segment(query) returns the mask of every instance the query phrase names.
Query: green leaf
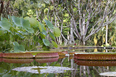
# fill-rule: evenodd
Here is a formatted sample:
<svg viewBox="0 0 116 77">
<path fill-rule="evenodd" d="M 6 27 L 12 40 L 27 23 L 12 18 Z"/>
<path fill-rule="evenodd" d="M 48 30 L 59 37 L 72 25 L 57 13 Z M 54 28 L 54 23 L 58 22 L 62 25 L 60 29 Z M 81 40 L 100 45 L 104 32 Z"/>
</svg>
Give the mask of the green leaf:
<svg viewBox="0 0 116 77">
<path fill-rule="evenodd" d="M 14 47 L 15 46 L 19 46 L 18 42 L 13 42 Z"/>
<path fill-rule="evenodd" d="M 25 51 L 25 49 L 23 45 L 19 45 L 18 42 L 13 42 L 14 48 L 15 53 L 16 52 Z"/>
<path fill-rule="evenodd" d="M 55 37 L 53 33 L 49 32 L 49 36 L 54 40 L 55 40 Z"/>
<path fill-rule="evenodd" d="M 7 73 L 2 76 L 3 77 L 11 77 L 12 75 Z"/>
<path fill-rule="evenodd" d="M 50 44 L 50 43 L 47 39 L 43 39 L 43 42 L 45 46 L 49 46 Z"/>
<path fill-rule="evenodd" d="M 20 33 L 16 33 L 16 35 L 17 35 L 21 38 L 23 39 L 24 38 Z"/>
<path fill-rule="evenodd" d="M 46 20 L 45 21 L 45 22 L 49 29 L 53 29 L 53 27 L 54 27 L 50 21 Z"/>
<path fill-rule="evenodd" d="M 25 51 L 25 49 L 23 45 L 17 45 L 19 46 L 15 45 L 14 48 L 15 53 L 16 52 Z"/>
<path fill-rule="evenodd" d="M 26 29 L 29 33 L 34 33 L 34 32 L 33 28 L 30 28 L 30 27 Z"/>
<path fill-rule="evenodd" d="M 30 25 L 30 24 L 28 20 L 23 20 L 25 19 L 21 18 L 21 24 L 25 29 L 31 26 Z"/>
<path fill-rule="evenodd" d="M 50 73 L 50 75 L 49 73 L 47 77 L 54 77 L 56 75 L 54 73 Z"/>
<path fill-rule="evenodd" d="M 30 26 L 30 24 L 28 20 L 23 20 L 25 19 L 21 18 L 21 23 L 23 28 L 25 29 L 30 33 L 34 33 L 33 27 L 32 29 Z"/>
<path fill-rule="evenodd" d="M 28 20 L 30 24 L 31 27 L 37 28 L 39 23 L 35 18 L 31 17 L 32 18 L 26 17 L 24 19 Z"/>
<path fill-rule="evenodd" d="M 21 24 L 21 19 L 18 17 L 12 16 L 12 20 L 16 26 L 21 26 L 19 27 L 23 26 Z"/>
<path fill-rule="evenodd" d="M 52 41 L 53 46 L 57 48 L 58 46 L 56 42 Z"/>
<path fill-rule="evenodd" d="M 54 27 L 54 28 L 53 32 L 56 37 L 59 37 L 61 34 L 61 32 L 59 28 L 58 27 Z"/>
<path fill-rule="evenodd" d="M 43 34 L 46 36 L 47 36 L 47 34 L 45 30 L 43 30 L 42 33 Z"/>
<path fill-rule="evenodd" d="M 8 19 L 4 18 L 4 19 L 0 21 L 0 27 L 4 30 L 9 30 L 11 26 L 10 21 L 9 23 Z"/>
<path fill-rule="evenodd" d="M 41 38 L 44 39 L 46 36 L 42 33 L 40 33 Z"/>
<path fill-rule="evenodd" d="M 44 25 L 41 23 L 39 23 L 39 28 L 40 32 L 42 32 L 44 28 Z"/>
</svg>

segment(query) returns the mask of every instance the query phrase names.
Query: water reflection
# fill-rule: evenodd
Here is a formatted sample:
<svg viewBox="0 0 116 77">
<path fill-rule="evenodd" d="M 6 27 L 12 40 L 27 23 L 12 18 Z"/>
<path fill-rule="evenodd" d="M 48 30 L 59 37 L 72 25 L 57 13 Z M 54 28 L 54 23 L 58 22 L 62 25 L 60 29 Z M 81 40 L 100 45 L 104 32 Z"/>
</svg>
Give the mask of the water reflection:
<svg viewBox="0 0 116 77">
<path fill-rule="evenodd" d="M 8 77 L 15 77 L 19 76 L 20 77 L 24 75 L 24 77 L 38 77 L 39 75 L 44 73 L 44 76 L 39 76 L 42 77 L 46 77 L 49 75 L 47 74 L 53 73 L 53 76 L 56 77 L 67 77 L 65 76 L 70 77 L 100 77 L 104 76 L 102 75 L 99 73 L 110 72 L 116 71 L 116 61 L 86 61 L 82 60 L 74 59 L 73 55 L 69 56 L 67 54 L 67 57 L 63 56 L 59 56 L 59 58 L 55 58 L 35 59 L 9 59 L 5 58 L 5 59 L 0 58 L 0 69 L 1 69 L 0 71 L 1 73 L 1 70 L 4 71 L 4 74 L 8 74 L 12 75 Z M 0 73 L 0 76 L 1 77 L 4 75 Z M 22 62 L 24 64 L 19 64 Z M 12 70 L 13 68 L 13 72 Z M 103 75 L 105 76 L 107 75 Z M 27 62 L 29 63 L 26 63 Z M 21 72 L 22 71 L 24 72 Z"/>
</svg>

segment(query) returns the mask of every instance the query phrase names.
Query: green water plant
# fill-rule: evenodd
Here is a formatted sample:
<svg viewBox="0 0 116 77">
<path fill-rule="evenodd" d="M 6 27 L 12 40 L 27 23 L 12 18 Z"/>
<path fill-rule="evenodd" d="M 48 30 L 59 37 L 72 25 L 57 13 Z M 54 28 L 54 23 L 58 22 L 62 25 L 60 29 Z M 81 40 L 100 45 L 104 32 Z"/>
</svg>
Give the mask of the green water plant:
<svg viewBox="0 0 116 77">
<path fill-rule="evenodd" d="M 1 48 L 0 46 L 0 51 L 12 51 L 17 52 L 22 51 L 35 49 L 35 51 L 38 46 L 39 45 L 46 49 L 47 48 L 54 47 L 58 47 L 56 41 L 55 43 L 55 38 L 60 36 L 60 31 L 58 27 L 54 27 L 50 21 L 49 20 L 45 20 L 45 23 L 42 23 L 38 21 L 34 18 L 30 17 L 26 18 L 11 16 L 8 16 L 8 18 L 2 18 L 1 16 L 0 27 L 0 42 Z"/>
</svg>

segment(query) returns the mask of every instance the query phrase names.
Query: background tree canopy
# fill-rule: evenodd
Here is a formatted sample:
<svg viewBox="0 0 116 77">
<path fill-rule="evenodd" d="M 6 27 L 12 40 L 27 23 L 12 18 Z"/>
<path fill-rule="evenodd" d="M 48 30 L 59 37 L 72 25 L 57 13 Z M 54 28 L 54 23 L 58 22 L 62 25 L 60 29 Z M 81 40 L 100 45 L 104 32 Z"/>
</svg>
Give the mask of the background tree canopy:
<svg viewBox="0 0 116 77">
<path fill-rule="evenodd" d="M 115 0 L 93 0 L 95 1 L 87 0 L 38 0 L 0 0 L 1 7 L 0 10 L 1 19 L 0 24 L 1 24 L 0 28 L 1 36 L 0 34 L 1 40 L 1 45 L 4 45 L 4 42 L 7 42 L 5 46 L 1 47 L 1 50 L 8 50 L 6 49 L 12 50 L 13 44 L 13 42 L 17 41 L 20 44 L 24 46 L 23 50 L 37 50 L 38 45 L 42 46 L 43 48 L 48 49 L 51 47 L 58 47 L 58 45 L 67 45 L 71 44 L 71 45 L 75 43 L 83 45 L 94 45 L 94 41 L 92 40 L 94 39 L 98 40 L 96 44 L 100 46 L 104 44 L 106 40 L 105 39 L 105 25 L 109 25 L 108 31 L 110 31 L 108 34 L 108 43 L 110 43 L 110 45 L 116 45 L 115 40 L 115 26 L 116 12 L 115 8 L 116 8 L 115 2 L 116 2 Z"/>
</svg>

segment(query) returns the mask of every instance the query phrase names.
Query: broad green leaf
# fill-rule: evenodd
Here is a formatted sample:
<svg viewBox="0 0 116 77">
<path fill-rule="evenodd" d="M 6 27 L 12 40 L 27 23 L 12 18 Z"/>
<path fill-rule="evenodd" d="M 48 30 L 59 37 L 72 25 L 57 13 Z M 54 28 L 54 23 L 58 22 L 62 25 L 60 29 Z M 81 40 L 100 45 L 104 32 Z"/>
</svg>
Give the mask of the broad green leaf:
<svg viewBox="0 0 116 77">
<path fill-rule="evenodd" d="M 29 33 L 34 33 L 34 32 L 33 28 L 30 28 L 30 27 L 26 29 Z"/>
<path fill-rule="evenodd" d="M 53 32 L 56 37 L 59 37 L 61 34 L 61 32 L 59 28 L 58 27 L 54 27 L 54 28 Z"/>
<path fill-rule="evenodd" d="M 40 33 L 41 38 L 44 39 L 46 36 L 42 33 Z"/>
<path fill-rule="evenodd" d="M 21 24 L 21 19 L 18 17 L 12 16 L 12 20 L 16 26 L 21 26 L 19 27 L 23 26 Z"/>
<path fill-rule="evenodd" d="M 35 28 L 38 27 L 39 22 L 34 18 L 33 17 L 29 18 L 30 17 L 25 17 L 24 19 L 28 20 L 30 24 L 30 26 Z"/>
<path fill-rule="evenodd" d="M 40 32 L 42 32 L 44 28 L 44 25 L 41 23 L 39 23 L 39 28 Z"/>
<path fill-rule="evenodd" d="M 25 29 L 30 33 L 34 33 L 34 31 L 30 26 L 30 24 L 28 20 L 23 20 L 25 19 L 21 18 L 21 23 L 23 28 Z"/>
<path fill-rule="evenodd" d="M 25 50 L 25 49 L 23 45 L 17 45 L 19 46 L 15 45 L 14 48 L 14 52 L 26 51 Z"/>
<path fill-rule="evenodd" d="M 43 30 L 42 33 L 43 34 L 46 36 L 47 36 L 47 34 L 45 30 Z"/>
<path fill-rule="evenodd" d="M 53 73 L 51 73 L 46 76 L 48 77 L 54 77 L 56 75 Z"/>
<path fill-rule="evenodd" d="M 55 40 L 55 37 L 53 33 L 49 32 L 49 36 L 54 40 Z"/>
<path fill-rule="evenodd" d="M 11 26 L 12 26 L 8 20 L 9 19 L 3 18 L 4 19 L 0 21 L 0 26 L 2 29 L 3 30 L 9 30 Z"/>
<path fill-rule="evenodd" d="M 48 0 L 44 0 L 45 3 L 48 4 L 51 2 Z"/>
<path fill-rule="evenodd" d="M 49 29 L 53 29 L 53 27 L 54 27 L 50 21 L 45 19 L 45 22 Z"/>
<path fill-rule="evenodd" d="M 0 30 L 0 36 L 4 34 L 3 30 Z"/>
<path fill-rule="evenodd" d="M 25 19 L 21 18 L 21 23 L 22 27 L 26 29 L 30 27 L 29 21 L 27 20 L 23 20 Z"/>
<path fill-rule="evenodd" d="M 53 46 L 57 48 L 58 46 L 56 42 L 52 41 Z"/>
<path fill-rule="evenodd" d="M 24 38 L 20 33 L 16 33 L 16 35 L 17 35 L 21 38 L 23 39 Z"/>
<path fill-rule="evenodd" d="M 11 77 L 13 75 L 6 73 L 1 76 L 3 77 Z"/>
<path fill-rule="evenodd" d="M 13 42 L 14 47 L 15 46 L 19 46 L 18 42 Z"/>
<path fill-rule="evenodd" d="M 43 42 L 45 46 L 49 46 L 50 44 L 50 43 L 47 39 L 43 39 Z"/>
</svg>

